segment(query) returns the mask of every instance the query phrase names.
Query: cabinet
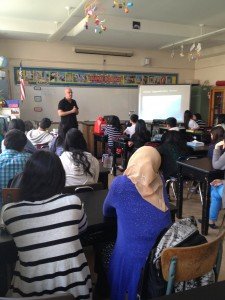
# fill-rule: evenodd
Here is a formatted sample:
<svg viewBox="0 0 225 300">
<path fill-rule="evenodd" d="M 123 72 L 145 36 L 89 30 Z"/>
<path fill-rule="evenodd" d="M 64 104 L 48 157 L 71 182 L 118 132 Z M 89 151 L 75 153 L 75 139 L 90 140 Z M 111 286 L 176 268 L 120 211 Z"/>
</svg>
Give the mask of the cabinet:
<svg viewBox="0 0 225 300">
<path fill-rule="evenodd" d="M 211 87 L 207 86 L 192 86 L 191 89 L 191 94 L 190 109 L 192 112 L 193 113 L 200 113 L 202 118 L 208 125 L 209 122 L 209 118 L 208 120 L 209 114 L 209 94 Z"/>
<path fill-rule="evenodd" d="M 219 114 L 225 114 L 225 87 L 217 86 L 211 89 L 210 97 L 209 116 L 209 125 L 212 126 L 216 123 L 216 119 Z"/>
<path fill-rule="evenodd" d="M 82 128 L 79 129 L 83 132 L 83 134 L 85 139 L 87 143 L 87 147 L 89 152 L 93 154 L 94 154 L 94 138 L 93 133 L 94 125 L 94 121 L 82 121 L 84 122 L 79 122 L 79 128 L 81 124 Z"/>
</svg>

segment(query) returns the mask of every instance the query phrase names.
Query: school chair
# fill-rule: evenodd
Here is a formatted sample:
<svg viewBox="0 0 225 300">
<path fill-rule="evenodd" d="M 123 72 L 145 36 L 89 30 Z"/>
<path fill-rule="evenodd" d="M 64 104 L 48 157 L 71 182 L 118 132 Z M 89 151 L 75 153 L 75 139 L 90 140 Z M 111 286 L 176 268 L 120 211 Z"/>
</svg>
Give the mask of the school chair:
<svg viewBox="0 0 225 300">
<path fill-rule="evenodd" d="M 63 192 L 64 193 L 69 193 L 74 194 L 84 192 L 88 192 L 96 190 L 102 190 L 104 189 L 102 183 L 100 182 L 97 183 L 85 185 L 66 186 L 64 187 Z"/>
<path fill-rule="evenodd" d="M 175 282 L 181 282 L 186 281 L 200 277 L 214 269 L 215 274 L 215 278 L 217 282 L 220 269 L 222 257 L 222 245 L 225 233 L 224 231 L 219 237 L 214 240 L 214 241 L 197 246 L 189 247 L 180 247 L 170 248 L 164 249 L 161 255 L 161 264 L 163 277 L 167 282 L 167 286 L 166 295 L 172 294 Z"/>
<path fill-rule="evenodd" d="M 3 188 L 2 191 L 2 204 L 4 205 L 8 203 L 19 202 L 21 200 L 20 195 L 20 188 Z"/>
</svg>

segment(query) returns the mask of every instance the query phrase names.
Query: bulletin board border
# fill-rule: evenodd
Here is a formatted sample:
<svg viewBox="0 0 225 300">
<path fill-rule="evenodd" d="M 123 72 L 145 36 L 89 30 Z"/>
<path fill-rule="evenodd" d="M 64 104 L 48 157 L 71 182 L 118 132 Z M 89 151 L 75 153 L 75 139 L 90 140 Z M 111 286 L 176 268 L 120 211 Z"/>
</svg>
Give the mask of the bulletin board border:
<svg viewBox="0 0 225 300">
<path fill-rule="evenodd" d="M 155 73 L 133 72 L 110 71 L 88 70 L 65 69 L 55 68 L 22 67 L 22 76 L 24 80 L 26 85 L 39 85 L 62 86 L 106 87 L 125 88 L 136 88 L 140 85 L 163 85 L 178 84 L 178 73 Z M 19 84 L 20 82 L 19 72 L 20 68 L 18 67 L 14 67 L 14 78 L 15 84 Z"/>
</svg>

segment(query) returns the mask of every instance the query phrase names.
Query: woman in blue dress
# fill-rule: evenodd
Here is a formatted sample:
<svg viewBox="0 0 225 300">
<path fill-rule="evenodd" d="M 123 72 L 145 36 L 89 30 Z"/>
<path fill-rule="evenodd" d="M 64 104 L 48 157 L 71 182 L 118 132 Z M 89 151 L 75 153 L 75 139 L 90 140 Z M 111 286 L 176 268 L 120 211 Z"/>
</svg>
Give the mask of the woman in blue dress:
<svg viewBox="0 0 225 300">
<path fill-rule="evenodd" d="M 109 281 L 111 293 L 111 300 L 124 300 L 127 293 L 127 299 L 132 300 L 136 300 L 137 296 L 137 288 L 141 270 L 144 266 L 148 255 L 161 231 L 171 225 L 170 212 L 168 208 L 168 200 L 162 180 L 159 174 L 159 169 L 161 162 L 160 155 L 156 149 L 148 146 L 145 146 L 140 148 L 133 154 L 123 175 L 116 177 L 111 186 L 103 207 L 104 216 L 117 216 L 117 237 L 115 246 L 110 260 L 109 271 Z"/>
</svg>

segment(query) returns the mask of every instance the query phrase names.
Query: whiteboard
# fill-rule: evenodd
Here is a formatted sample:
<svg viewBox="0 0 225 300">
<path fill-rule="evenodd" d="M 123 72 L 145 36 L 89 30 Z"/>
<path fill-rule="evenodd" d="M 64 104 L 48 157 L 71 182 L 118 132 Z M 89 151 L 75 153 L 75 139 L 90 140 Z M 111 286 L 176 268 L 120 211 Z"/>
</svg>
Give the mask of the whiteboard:
<svg viewBox="0 0 225 300">
<path fill-rule="evenodd" d="M 73 97 L 77 102 L 79 109 L 78 121 L 86 121 L 88 120 L 93 121 L 100 115 L 117 115 L 120 119 L 125 120 L 129 119 L 129 111 L 133 111 L 138 112 L 138 88 L 120 88 L 88 87 L 71 87 L 73 91 Z M 64 96 L 64 91 L 65 87 L 41 86 L 41 90 L 36 90 L 34 86 L 26 86 L 26 100 L 21 105 L 21 118 L 24 120 L 34 120 L 39 121 L 44 117 L 49 117 L 53 122 L 57 122 L 61 119 L 57 115 L 58 103 Z M 15 96 L 19 97 L 19 86 L 15 86 Z M 42 108 L 42 111 L 35 111 L 34 108 Z M 35 102 L 35 100 L 41 100 L 41 102 Z"/>
</svg>

